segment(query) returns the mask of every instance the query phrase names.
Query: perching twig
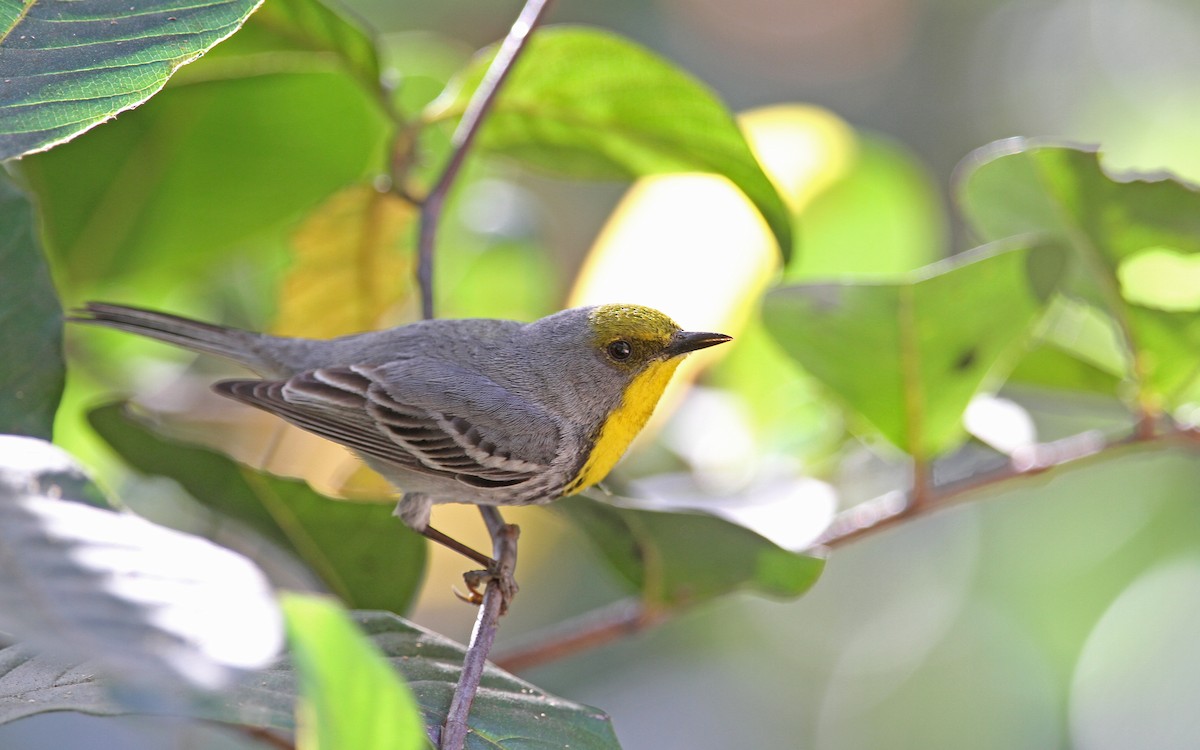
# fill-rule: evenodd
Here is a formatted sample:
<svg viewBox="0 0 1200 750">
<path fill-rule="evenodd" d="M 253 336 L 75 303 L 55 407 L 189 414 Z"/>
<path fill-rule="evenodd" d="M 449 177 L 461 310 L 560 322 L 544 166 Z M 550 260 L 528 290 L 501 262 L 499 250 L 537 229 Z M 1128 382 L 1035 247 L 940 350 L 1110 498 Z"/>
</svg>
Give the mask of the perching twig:
<svg viewBox="0 0 1200 750">
<path fill-rule="evenodd" d="M 494 579 L 487 584 L 461 672 L 442 731 L 439 746 L 440 750 L 459 750 L 463 748 L 468 731 L 467 719 L 482 677 L 485 665 L 496 636 L 503 603 L 503 595 L 499 581 Z M 491 511 L 484 514 L 494 538 L 494 553 L 501 575 L 511 575 L 515 568 L 519 530 L 517 526 L 504 524 L 495 508 L 481 506 L 481 510 Z M 494 528 L 492 521 L 498 521 Z"/>
<path fill-rule="evenodd" d="M 433 295 L 433 255 L 438 225 L 447 195 L 481 126 L 484 117 L 492 105 L 500 87 L 512 69 L 525 46 L 530 34 L 540 21 L 550 0 L 528 0 L 501 46 L 478 87 L 471 97 L 451 140 L 452 152 L 436 183 L 421 203 L 418 249 L 418 262 L 417 277 L 421 292 L 423 317 L 429 319 L 434 316 Z"/>
<path fill-rule="evenodd" d="M 1172 428 L 1158 432 L 1148 432 L 1141 424 L 1130 436 L 1108 441 L 1098 433 L 1086 432 L 1053 442 L 1036 445 L 1015 453 L 1009 463 L 999 470 L 930 489 L 925 502 L 912 503 L 912 493 L 894 492 L 857 505 L 839 514 L 814 547 L 826 549 L 838 548 L 911 520 L 971 499 L 984 492 L 1015 481 L 1024 481 L 1049 472 L 1070 471 L 1144 447 L 1173 444 L 1200 451 L 1200 430 L 1192 428 Z M 597 609 L 528 638 L 529 646 L 516 648 L 497 657 L 495 662 L 507 671 L 525 669 L 578 653 L 653 627 L 682 612 L 684 608 L 655 610 L 652 614 L 637 599 L 629 599 Z"/>
</svg>

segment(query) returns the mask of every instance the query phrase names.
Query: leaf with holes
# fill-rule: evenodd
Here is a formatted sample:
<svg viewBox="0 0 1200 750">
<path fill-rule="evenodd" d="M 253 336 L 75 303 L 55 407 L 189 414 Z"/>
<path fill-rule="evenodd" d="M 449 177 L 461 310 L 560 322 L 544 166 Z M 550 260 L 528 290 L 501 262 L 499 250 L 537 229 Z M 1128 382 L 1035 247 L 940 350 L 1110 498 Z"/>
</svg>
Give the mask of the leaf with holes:
<svg viewBox="0 0 1200 750">
<path fill-rule="evenodd" d="M 38 242 L 33 208 L 23 193 L 5 176 L 0 173 L 0 270 L 0 361 L 0 433 L 21 434 L 49 439 L 64 382 L 61 308 Z"/>
<path fill-rule="evenodd" d="M 1055 288 L 1064 263 L 1063 253 L 1056 246 L 1009 246 L 988 246 L 956 259 L 927 267 L 900 281 L 798 285 L 775 289 L 766 295 L 763 317 L 768 330 L 787 353 L 841 398 L 844 405 L 900 449 L 926 461 L 954 446 L 965 435 L 960 421 L 969 401 L 983 387 L 996 384 L 1007 367 L 1011 368 Z"/>
</svg>

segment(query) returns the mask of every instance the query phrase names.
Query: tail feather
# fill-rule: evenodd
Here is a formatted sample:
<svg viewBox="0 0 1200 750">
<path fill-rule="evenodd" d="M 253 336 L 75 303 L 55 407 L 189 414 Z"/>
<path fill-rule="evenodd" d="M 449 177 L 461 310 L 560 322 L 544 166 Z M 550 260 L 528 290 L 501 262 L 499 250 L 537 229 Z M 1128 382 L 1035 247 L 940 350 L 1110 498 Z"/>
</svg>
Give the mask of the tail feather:
<svg viewBox="0 0 1200 750">
<path fill-rule="evenodd" d="M 239 329 L 211 324 L 174 315 L 140 308 L 89 301 L 81 308 L 74 310 L 68 321 L 99 325 L 141 335 L 195 351 L 222 356 L 259 372 L 276 370 L 275 364 L 263 358 L 259 344 L 261 335 Z"/>
</svg>

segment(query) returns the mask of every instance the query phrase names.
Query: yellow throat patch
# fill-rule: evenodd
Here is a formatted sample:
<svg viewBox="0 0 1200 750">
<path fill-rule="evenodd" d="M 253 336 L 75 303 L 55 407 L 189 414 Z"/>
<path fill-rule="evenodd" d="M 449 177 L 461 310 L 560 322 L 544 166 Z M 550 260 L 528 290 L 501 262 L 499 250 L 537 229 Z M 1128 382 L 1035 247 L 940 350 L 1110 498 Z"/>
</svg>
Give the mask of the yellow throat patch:
<svg viewBox="0 0 1200 750">
<path fill-rule="evenodd" d="M 658 402 L 673 373 L 683 358 L 674 356 L 668 360 L 653 362 L 630 383 L 621 402 L 602 425 L 597 439 L 580 472 L 564 489 L 563 494 L 570 495 L 592 486 L 604 478 L 621 458 L 632 441 L 645 425 Z"/>
</svg>

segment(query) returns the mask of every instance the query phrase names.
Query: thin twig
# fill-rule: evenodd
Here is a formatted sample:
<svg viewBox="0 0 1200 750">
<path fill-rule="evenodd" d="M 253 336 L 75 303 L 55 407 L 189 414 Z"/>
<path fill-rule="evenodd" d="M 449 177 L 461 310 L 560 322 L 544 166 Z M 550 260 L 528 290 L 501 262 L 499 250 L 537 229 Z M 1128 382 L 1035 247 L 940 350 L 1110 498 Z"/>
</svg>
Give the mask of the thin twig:
<svg viewBox="0 0 1200 750">
<path fill-rule="evenodd" d="M 915 510 L 923 507 L 934 501 L 935 493 L 930 462 L 923 458 L 914 458 L 912 462 L 912 472 L 913 476 L 908 506 Z"/>
<path fill-rule="evenodd" d="M 996 470 L 931 489 L 927 502 L 915 504 L 911 493 L 891 493 L 857 505 L 839 514 L 813 547 L 834 548 L 882 531 L 910 519 L 922 516 L 965 500 L 974 495 L 1012 481 L 1030 478 L 1064 468 L 1077 468 L 1101 456 L 1109 456 L 1133 445 L 1142 444 L 1154 439 L 1141 437 L 1140 432 L 1114 440 L 1106 440 L 1100 432 L 1089 431 L 1048 443 L 1033 445 L 1014 453 L 1007 465 Z"/>
<path fill-rule="evenodd" d="M 467 719 L 481 680 L 486 662 L 498 631 L 498 622 L 504 602 L 499 580 L 493 579 L 487 585 L 464 661 L 463 668 L 452 699 L 441 735 L 439 750 L 461 750 L 464 746 L 468 731 Z M 502 519 L 494 536 L 494 553 L 499 565 L 500 575 L 511 575 L 515 568 L 519 530 L 516 525 L 504 525 Z"/>
<path fill-rule="evenodd" d="M 1132 435 L 1109 441 L 1097 432 L 1086 432 L 1053 442 L 1036 445 L 1014 454 L 1011 461 L 1001 469 L 932 489 L 925 503 L 913 504 L 912 493 L 896 491 L 857 505 L 839 514 L 814 547 L 829 549 L 838 548 L 914 519 L 965 501 L 1009 482 L 1024 481 L 1049 472 L 1070 471 L 1147 446 L 1176 444 L 1200 451 L 1200 430 L 1192 428 L 1173 428 L 1147 434 L 1144 429 L 1136 429 Z M 529 645 L 516 647 L 495 659 L 498 665 L 510 671 L 518 671 L 570 656 L 653 627 L 683 612 L 686 608 L 657 610 L 650 615 L 638 600 L 624 600 L 595 610 L 530 636 L 524 641 Z"/>
<path fill-rule="evenodd" d="M 469 149 L 476 137 L 485 116 L 492 105 L 501 86 L 524 49 L 530 34 L 539 23 L 550 0 L 527 0 L 519 16 L 501 45 L 480 84 L 471 97 L 451 140 L 452 152 L 437 181 L 421 204 L 418 246 L 418 262 L 417 277 L 421 292 L 423 317 L 429 319 L 434 316 L 433 295 L 433 271 L 434 249 L 439 221 L 448 192 L 459 172 Z"/>
</svg>

